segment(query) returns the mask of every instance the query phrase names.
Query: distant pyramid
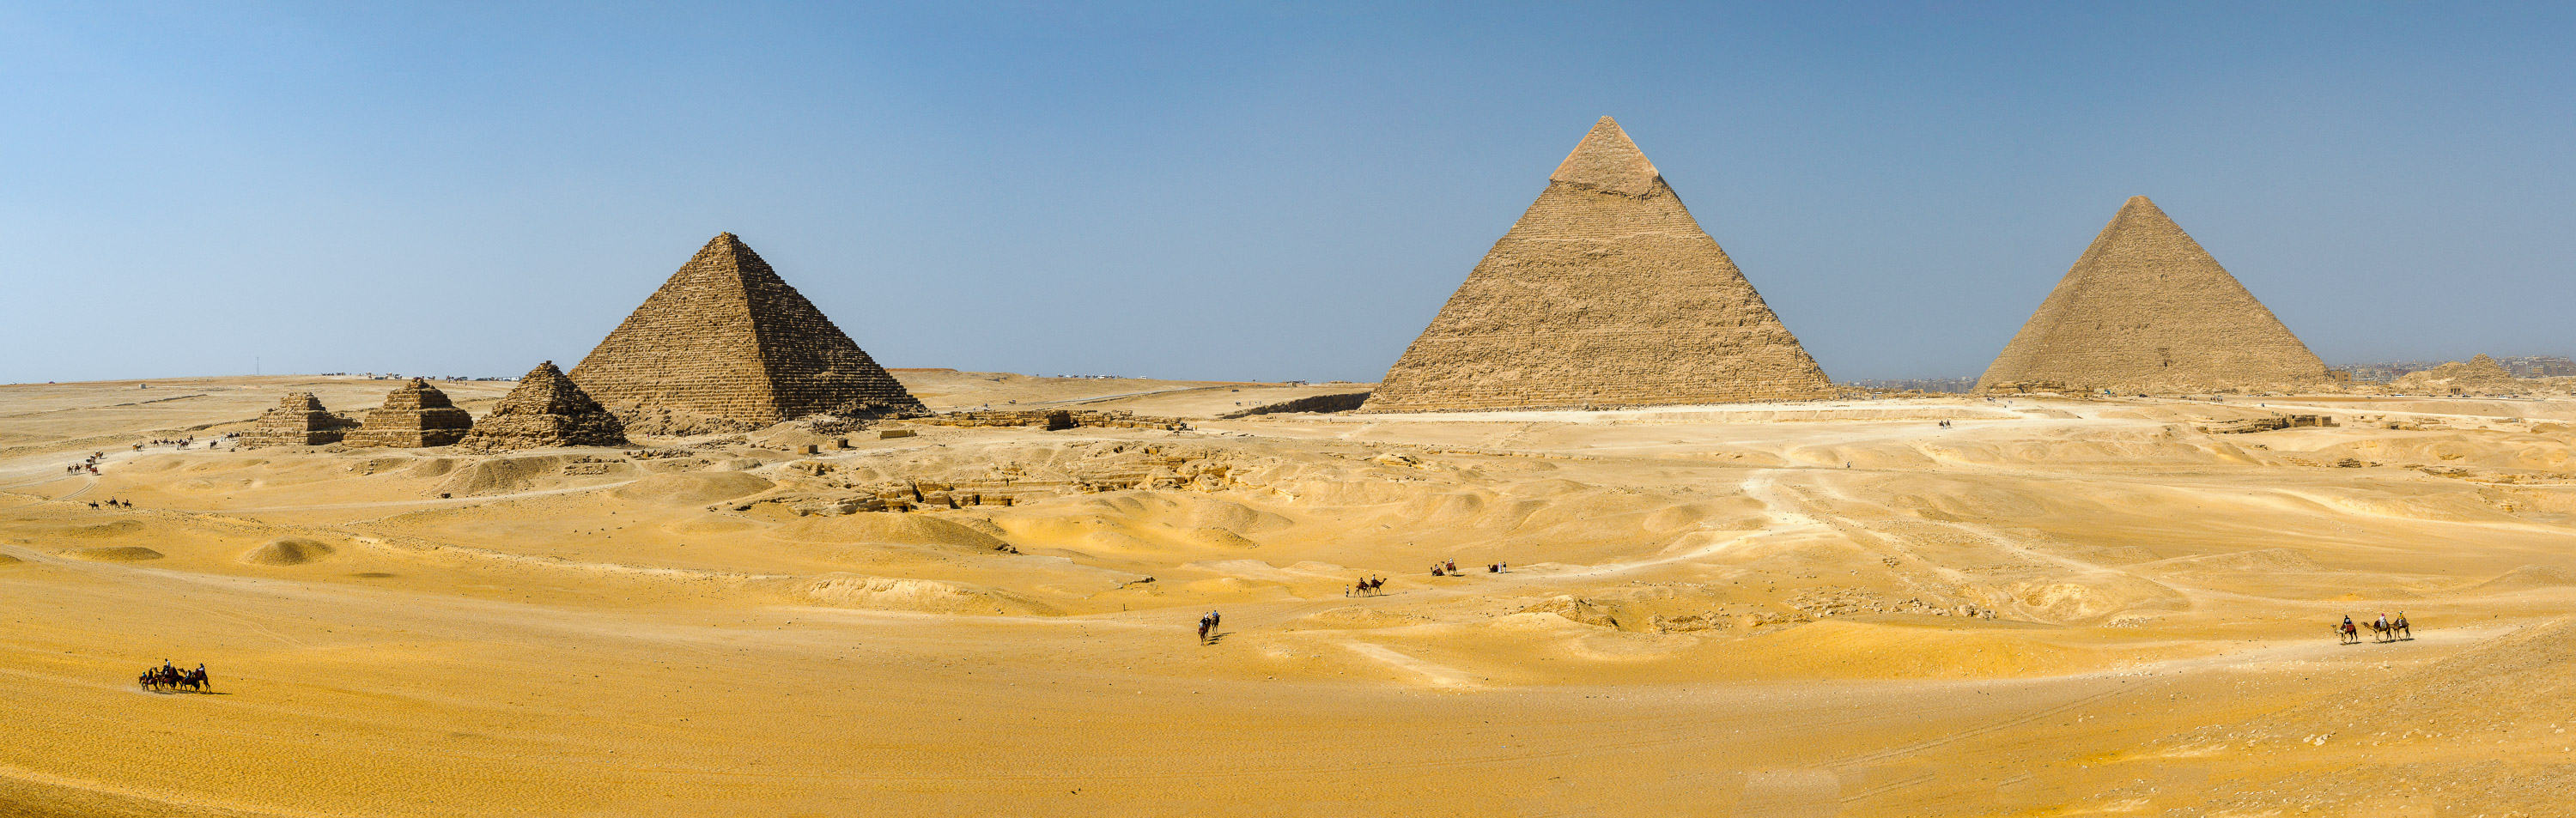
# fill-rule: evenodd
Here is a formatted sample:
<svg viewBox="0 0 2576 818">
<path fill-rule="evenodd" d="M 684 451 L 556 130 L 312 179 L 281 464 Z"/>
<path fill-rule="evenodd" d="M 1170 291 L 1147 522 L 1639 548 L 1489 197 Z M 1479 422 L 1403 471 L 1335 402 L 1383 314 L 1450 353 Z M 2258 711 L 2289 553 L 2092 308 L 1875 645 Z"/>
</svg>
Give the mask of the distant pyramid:
<svg viewBox="0 0 2576 818">
<path fill-rule="evenodd" d="M 2488 395 L 2520 392 L 2525 387 L 2504 366 L 2485 354 L 2477 354 L 2468 362 L 2448 362 L 2429 370 L 2412 372 L 2398 378 L 2388 386 L 2389 390 L 2402 394 L 2435 394 Z"/>
<path fill-rule="evenodd" d="M 627 444 L 622 423 L 581 389 L 549 360 L 532 370 L 457 444 L 462 448 L 500 450 L 566 446 L 615 446 Z"/>
<path fill-rule="evenodd" d="M 1979 381 L 1979 391 L 2115 392 L 2156 394 L 2313 385 L 2327 381 L 2324 365 L 2278 319 L 2146 197 L 2132 197 L 2093 242 Z"/>
<path fill-rule="evenodd" d="M 752 428 L 817 413 L 862 414 L 925 410 L 923 405 L 733 234 L 723 233 L 711 240 L 597 347 L 569 375 L 592 397 L 620 414 L 682 413 L 718 418 Z"/>
<path fill-rule="evenodd" d="M 1366 401 L 1363 412 L 1504 409 L 1550 409 L 1825 398 L 1831 395 L 1830 382 L 1721 249 L 1698 225 L 1656 169 L 1610 117 L 1603 117 L 1550 177 L 1550 183 L 1508 233 L 1499 240 Z"/>
<path fill-rule="evenodd" d="M 416 377 L 409 383 L 392 391 L 381 407 L 369 411 L 359 428 L 346 434 L 343 443 L 352 446 L 377 446 L 413 448 L 451 445 L 466 435 L 473 423 L 470 413 L 456 407 L 442 391 Z"/>
</svg>

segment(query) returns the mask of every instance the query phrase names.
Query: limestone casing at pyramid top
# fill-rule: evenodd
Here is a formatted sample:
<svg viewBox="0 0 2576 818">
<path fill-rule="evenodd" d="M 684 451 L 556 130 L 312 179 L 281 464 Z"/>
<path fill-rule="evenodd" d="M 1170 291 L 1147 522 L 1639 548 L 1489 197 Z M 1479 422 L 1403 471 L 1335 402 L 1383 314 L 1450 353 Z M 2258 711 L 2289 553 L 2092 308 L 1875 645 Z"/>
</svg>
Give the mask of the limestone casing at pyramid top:
<svg viewBox="0 0 2576 818">
<path fill-rule="evenodd" d="M 1613 118 L 1604 115 L 1551 174 L 1550 182 L 1576 185 L 1632 196 L 1649 195 L 1663 185 L 1659 172 Z"/>
<path fill-rule="evenodd" d="M 2324 364 L 2224 267 L 2146 196 L 2135 196 L 2125 202 L 1980 379 L 1980 392 L 2052 391 L 2169 394 L 2187 392 L 2284 388 L 2324 383 Z"/>
</svg>

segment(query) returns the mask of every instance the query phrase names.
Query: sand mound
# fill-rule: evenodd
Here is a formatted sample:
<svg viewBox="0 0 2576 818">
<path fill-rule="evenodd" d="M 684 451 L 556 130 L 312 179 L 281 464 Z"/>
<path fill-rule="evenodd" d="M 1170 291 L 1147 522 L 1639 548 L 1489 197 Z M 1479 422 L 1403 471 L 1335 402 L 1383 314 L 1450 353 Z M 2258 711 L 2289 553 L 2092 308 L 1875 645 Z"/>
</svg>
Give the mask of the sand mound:
<svg viewBox="0 0 2576 818">
<path fill-rule="evenodd" d="M 1190 540 L 1199 544 L 1227 548 L 1257 548 L 1260 544 L 1224 528 L 1207 527 L 1193 530 L 1188 535 Z"/>
<path fill-rule="evenodd" d="M 2035 579 L 1966 587 L 1964 595 L 1983 607 L 2007 612 L 2014 618 L 2056 624 L 2065 624 L 2095 620 L 2126 612 L 2142 610 L 2189 610 L 2190 600 L 2169 587 L 2132 575 L 2104 572 L 2065 578 Z"/>
<path fill-rule="evenodd" d="M 643 504 L 674 506 L 700 505 L 745 496 L 769 489 L 774 485 L 770 480 L 736 471 L 680 474 L 655 474 L 613 490 L 611 494 L 620 499 Z"/>
<path fill-rule="evenodd" d="M 1619 626 L 1609 607 L 1569 595 L 1559 595 L 1537 604 L 1526 607 L 1519 613 L 1554 614 L 1572 622 L 1603 627 L 1615 628 Z"/>
<path fill-rule="evenodd" d="M 965 583 L 838 574 L 826 576 L 806 583 L 799 592 L 802 597 L 816 604 L 839 607 L 951 614 L 1039 615 L 1056 613 L 1052 607 L 1005 591 Z"/>
<path fill-rule="evenodd" d="M 877 543 L 944 546 L 986 551 L 999 549 L 1006 544 L 1003 540 L 964 524 L 929 515 L 898 512 L 862 512 L 847 515 L 799 518 L 769 533 L 772 538 L 801 542 L 840 544 Z"/>
<path fill-rule="evenodd" d="M 563 458 L 552 456 L 485 459 L 457 469 L 430 492 L 460 497 L 484 496 L 528 490 L 540 480 L 560 474 Z"/>
<path fill-rule="evenodd" d="M 24 562 L 17 557 L 5 554 L 0 554 L 0 565 L 9 565 Z"/>
<path fill-rule="evenodd" d="M 2312 572 L 2329 570 L 2302 552 L 2286 548 L 2273 548 L 2241 552 L 2177 558 L 2136 566 L 2142 569 L 2183 572 L 2224 571 L 2287 571 Z"/>
<path fill-rule="evenodd" d="M 1369 629 L 1406 626 L 1427 623 L 1434 620 L 1416 615 L 1350 606 L 1330 609 L 1293 620 L 1292 629 Z"/>
<path fill-rule="evenodd" d="M 2576 586 L 2576 572 L 2552 566 L 2526 565 L 2511 570 L 2493 579 L 2467 589 L 2474 592 L 2499 592 L 2570 586 Z"/>
<path fill-rule="evenodd" d="M 293 537 L 285 537 L 272 540 L 242 554 L 238 561 L 248 564 L 278 566 L 302 565 L 323 559 L 334 553 L 336 549 L 319 541 Z"/>
<path fill-rule="evenodd" d="M 162 559 L 165 555 L 153 549 L 137 546 L 120 546 L 116 547 L 104 547 L 71 549 L 58 552 L 64 556 L 83 560 L 113 562 L 132 562 Z"/>
<path fill-rule="evenodd" d="M 147 527 L 142 522 L 134 520 L 118 520 L 116 521 L 96 524 L 67 526 L 51 532 L 56 536 L 80 538 L 114 538 L 140 533 Z"/>
</svg>

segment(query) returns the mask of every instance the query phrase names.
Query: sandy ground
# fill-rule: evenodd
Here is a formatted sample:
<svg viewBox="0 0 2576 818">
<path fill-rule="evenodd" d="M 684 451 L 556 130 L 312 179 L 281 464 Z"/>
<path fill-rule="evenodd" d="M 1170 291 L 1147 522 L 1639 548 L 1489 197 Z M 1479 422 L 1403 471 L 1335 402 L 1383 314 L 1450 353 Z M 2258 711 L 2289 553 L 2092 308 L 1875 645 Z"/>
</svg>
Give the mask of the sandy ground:
<svg viewBox="0 0 2576 818">
<path fill-rule="evenodd" d="M 2576 778 L 2576 625 L 2563 618 L 2576 600 L 2576 401 L 2318 399 L 2212 402 L 1925 399 L 1586 412 L 1213 417 L 1241 403 L 1349 389 L 906 371 L 900 375 L 935 406 L 1118 404 L 1194 417 L 1193 431 L 932 429 L 811 457 L 789 453 L 792 431 L 484 457 L 433 449 L 132 450 L 133 442 L 234 430 L 288 389 L 314 389 L 335 410 L 371 407 L 390 382 L 276 377 L 0 388 L 0 815 L 2563 815 Z M 164 658 L 213 670 L 213 694 L 145 693 L 132 679 Z M 2328 623 L 2405 611 L 2414 639 L 2339 645 Z M 2277 413 L 2333 414 L 2341 426 L 2213 435 L 2200 425 Z M 894 494 L 966 499 L 928 512 L 843 512 L 849 500 Z M 445 386 L 471 408 L 509 384 Z M 62 470 L 92 450 L 108 455 L 97 478 Z M 1389 577 L 1383 595 L 1348 596 L 1355 578 Z M 1211 608 L 1225 619 L 1206 644 L 1192 625 Z"/>
</svg>

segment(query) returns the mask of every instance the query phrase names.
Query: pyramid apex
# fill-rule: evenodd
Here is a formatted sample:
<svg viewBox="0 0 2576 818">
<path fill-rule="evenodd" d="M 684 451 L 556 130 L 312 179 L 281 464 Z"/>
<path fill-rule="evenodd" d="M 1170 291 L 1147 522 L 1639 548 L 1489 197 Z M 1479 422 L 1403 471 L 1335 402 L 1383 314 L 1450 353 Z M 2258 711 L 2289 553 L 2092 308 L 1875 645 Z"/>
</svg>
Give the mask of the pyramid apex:
<svg viewBox="0 0 2576 818">
<path fill-rule="evenodd" d="M 1635 196 L 1652 193 L 1660 180 L 1659 172 L 1612 117 L 1603 116 L 1550 176 L 1551 182 L 1582 185 L 1605 191 Z"/>
</svg>

